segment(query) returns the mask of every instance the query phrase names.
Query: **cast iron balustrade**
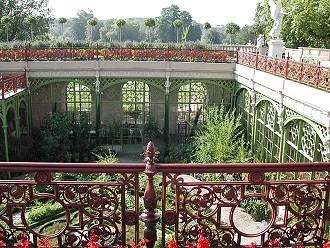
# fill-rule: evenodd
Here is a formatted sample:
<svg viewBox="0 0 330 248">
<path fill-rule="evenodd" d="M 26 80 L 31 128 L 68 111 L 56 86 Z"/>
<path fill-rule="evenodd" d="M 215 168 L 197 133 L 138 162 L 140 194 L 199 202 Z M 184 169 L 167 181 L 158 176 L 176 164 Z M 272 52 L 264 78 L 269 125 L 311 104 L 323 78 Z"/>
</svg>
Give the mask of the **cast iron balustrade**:
<svg viewBox="0 0 330 248">
<path fill-rule="evenodd" d="M 288 79 L 330 92 L 330 68 L 314 64 L 310 64 L 293 61 L 288 58 L 284 59 L 279 59 L 253 53 L 245 52 L 254 50 L 250 47 L 235 47 L 237 51 L 227 50 L 221 50 L 215 49 L 211 50 L 191 49 L 155 48 L 99 48 L 98 46 L 94 48 L 81 48 L 77 47 L 71 48 L 36 48 L 0 49 L 0 61 L 78 61 L 99 60 L 122 61 L 164 61 L 187 62 L 227 63 L 236 60 L 237 63 L 270 73 Z M 2 90 L 2 95 L 6 93 Z"/>
<path fill-rule="evenodd" d="M 292 62 L 289 58 L 283 59 L 274 58 L 262 55 L 251 53 L 238 52 L 237 63 L 243 65 L 259 70 L 279 76 L 290 80 L 326 91 L 330 92 L 330 67 L 320 66 L 320 64 L 311 64 L 293 61 Z"/>
<path fill-rule="evenodd" d="M 3 73 L 5 74 L 1 74 L 0 79 L 0 89 L 1 95 L 0 93 L 1 98 L 0 99 L 5 99 L 12 95 L 16 93 L 20 90 L 24 89 L 27 87 L 26 82 L 26 74 L 24 73 L 20 75 L 16 74 L 18 73 L 12 74 L 7 74 Z"/>
<path fill-rule="evenodd" d="M 253 241 L 259 247 L 266 246 L 272 240 L 276 238 L 288 247 L 301 241 L 306 245 L 320 247 L 329 234 L 330 212 L 330 184 L 329 175 L 330 163 L 297 163 L 275 164 L 256 163 L 252 164 L 158 164 L 154 162 L 155 150 L 152 142 L 147 145 L 146 165 L 142 164 L 58 163 L 29 163 L 10 162 L 0 163 L 1 172 L 19 172 L 30 173 L 34 178 L 21 180 L 15 179 L 0 181 L 0 233 L 4 234 L 7 245 L 13 245 L 20 233 L 24 233 L 35 246 L 39 239 L 46 236 L 58 247 L 82 247 L 94 232 L 97 236 L 97 240 L 102 246 L 109 247 L 130 243 L 131 239 L 140 240 L 142 236 L 140 218 L 145 224 L 144 236 L 149 240 L 147 247 L 153 247 L 157 235 L 162 247 L 166 247 L 165 237 L 173 235 L 181 247 L 196 240 L 199 230 L 203 229 L 207 236 L 211 239 L 212 247 L 249 247 Z M 48 222 L 56 223 L 56 229 L 48 232 L 46 222 L 32 223 L 28 216 L 31 205 L 49 200 L 61 210 L 49 218 Z M 109 173 L 116 176 L 112 180 L 104 182 L 90 181 L 59 181 L 54 179 L 55 172 L 80 173 Z M 262 202 L 267 210 L 262 221 L 253 220 L 251 216 L 257 212 L 256 207 L 249 213 L 241 211 L 247 202 Z M 156 225 L 160 231 L 156 232 Z M 210 180 L 204 181 L 207 176 Z"/>
</svg>

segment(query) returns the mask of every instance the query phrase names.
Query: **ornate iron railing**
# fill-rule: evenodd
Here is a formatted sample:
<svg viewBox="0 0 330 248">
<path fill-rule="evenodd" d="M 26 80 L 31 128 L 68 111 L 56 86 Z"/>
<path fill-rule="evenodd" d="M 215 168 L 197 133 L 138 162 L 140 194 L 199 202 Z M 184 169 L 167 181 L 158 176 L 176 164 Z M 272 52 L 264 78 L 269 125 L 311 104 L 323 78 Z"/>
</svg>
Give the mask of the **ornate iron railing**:
<svg viewBox="0 0 330 248">
<path fill-rule="evenodd" d="M 320 63 L 316 64 L 309 64 L 300 62 L 292 61 L 288 58 L 284 59 L 279 59 L 253 53 L 238 52 L 237 63 L 269 73 L 288 79 L 307 85 L 323 90 L 330 92 L 330 68 L 328 67 L 320 66 Z"/>
<path fill-rule="evenodd" d="M 157 236 L 162 247 L 166 247 L 168 237 L 174 236 L 181 247 L 196 241 L 198 232 L 202 229 L 211 242 L 212 247 L 250 247 L 253 242 L 258 247 L 265 247 L 274 241 L 282 243 L 282 247 L 291 247 L 295 244 L 300 243 L 306 246 L 320 246 L 329 235 L 330 209 L 330 196 L 329 163 L 248 164 L 154 164 L 155 149 L 153 143 L 149 143 L 147 148 L 146 167 L 142 164 L 108 164 L 88 163 L 84 164 L 38 163 L 0 163 L 0 171 L 5 172 L 25 172 L 34 173 L 34 179 L 24 180 L 0 180 L 0 230 L 8 246 L 16 243 L 18 234 L 22 233 L 36 246 L 41 237 L 47 237 L 57 247 L 83 247 L 93 233 L 97 235 L 96 241 L 104 247 L 113 247 L 118 244 L 125 245 L 132 239 L 139 240 L 143 235 L 148 241 L 146 247 L 153 247 Z M 53 179 L 54 172 L 81 173 L 106 173 L 114 176 L 112 180 L 103 182 L 89 181 L 60 181 Z M 44 222 L 34 223 L 29 219 L 30 207 L 47 200 L 58 206 L 60 211 Z M 48 232 L 46 221 L 56 223 L 55 230 Z M 145 223 L 145 230 L 142 236 L 139 219 Z M 263 210 L 262 219 L 257 219 L 256 214 Z M 143 199 L 144 211 L 140 210 L 140 200 Z M 147 174 L 146 180 L 140 177 Z M 141 188 L 145 189 L 142 197 Z M 250 204 L 250 210 L 245 206 Z M 160 235 L 156 230 L 157 225 Z"/>
<path fill-rule="evenodd" d="M 17 93 L 19 90 L 24 89 L 27 87 L 26 80 L 26 75 L 25 73 L 18 75 L 16 74 L 18 73 L 10 74 L 4 73 L 6 74 L 1 74 L 0 79 L 0 89 L 1 95 L 0 93 L 1 98 L 0 99 L 4 99 L 7 98 L 13 94 Z"/>
</svg>

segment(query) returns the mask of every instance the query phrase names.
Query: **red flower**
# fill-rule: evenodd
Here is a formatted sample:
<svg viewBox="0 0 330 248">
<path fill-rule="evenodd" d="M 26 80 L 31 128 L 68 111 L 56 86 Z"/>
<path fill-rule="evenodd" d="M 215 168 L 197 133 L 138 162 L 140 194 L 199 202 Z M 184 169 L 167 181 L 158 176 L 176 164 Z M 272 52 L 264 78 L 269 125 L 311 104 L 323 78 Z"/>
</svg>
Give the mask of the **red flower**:
<svg viewBox="0 0 330 248">
<path fill-rule="evenodd" d="M 254 242 L 252 242 L 250 246 L 250 248 L 256 248 L 256 243 Z"/>
<path fill-rule="evenodd" d="M 208 237 L 206 237 L 204 232 L 203 229 L 201 229 L 198 236 L 197 244 L 197 248 L 209 248 L 210 246 L 210 241 Z"/>
<path fill-rule="evenodd" d="M 0 233 L 0 247 L 2 247 L 6 246 L 6 243 L 1 239 L 4 238 L 4 234 L 2 233 Z"/>
<path fill-rule="evenodd" d="M 276 239 L 270 240 L 269 244 L 269 248 L 273 248 L 281 244 L 280 243 L 280 242 L 278 238 L 274 238 Z"/>
<path fill-rule="evenodd" d="M 330 248 L 330 238 L 327 242 L 322 244 L 322 248 Z"/>
<path fill-rule="evenodd" d="M 98 236 L 98 235 L 94 233 L 91 233 L 91 235 L 90 239 L 87 244 L 87 248 L 98 248 L 102 246 L 98 243 L 97 244 Z"/>
<path fill-rule="evenodd" d="M 178 246 L 177 242 L 173 237 L 168 244 L 168 248 L 178 248 Z"/>
<path fill-rule="evenodd" d="M 41 238 L 38 243 L 38 248 L 53 248 L 53 247 L 48 238 L 46 236 L 45 238 Z"/>
<path fill-rule="evenodd" d="M 27 234 L 23 233 L 22 233 L 19 235 L 20 239 L 16 245 L 19 248 L 27 248 L 29 247 L 31 243 L 28 239 L 28 238 Z"/>
</svg>

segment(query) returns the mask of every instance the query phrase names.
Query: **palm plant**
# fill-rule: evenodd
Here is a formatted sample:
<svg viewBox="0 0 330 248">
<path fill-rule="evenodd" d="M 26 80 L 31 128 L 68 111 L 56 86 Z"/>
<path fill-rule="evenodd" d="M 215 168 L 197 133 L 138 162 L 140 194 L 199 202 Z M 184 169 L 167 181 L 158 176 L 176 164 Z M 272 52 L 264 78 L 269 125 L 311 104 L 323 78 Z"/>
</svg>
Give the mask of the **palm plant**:
<svg viewBox="0 0 330 248">
<path fill-rule="evenodd" d="M 176 28 L 177 36 L 177 44 L 179 40 L 179 30 L 183 25 L 183 23 L 181 19 L 176 19 L 173 23 L 174 27 Z"/>
<path fill-rule="evenodd" d="M 149 27 L 148 32 L 149 43 L 151 43 L 151 28 L 155 26 L 155 19 L 153 18 L 148 18 L 146 19 L 145 19 L 144 23 L 146 27 L 147 25 L 148 29 Z"/>
<path fill-rule="evenodd" d="M 67 21 L 68 20 L 64 17 L 60 17 L 58 20 L 58 21 L 61 25 L 61 32 L 63 37 L 63 31 L 64 33 L 63 29 L 64 31 L 64 26 L 63 28 L 64 25 Z"/>
<path fill-rule="evenodd" d="M 225 32 L 227 34 L 229 34 L 230 38 L 230 46 L 232 43 L 232 36 L 237 33 L 239 32 L 240 28 L 236 23 L 231 22 L 227 24 L 226 23 Z"/>
<path fill-rule="evenodd" d="M 118 25 L 119 31 L 119 39 L 121 43 L 122 37 L 122 28 L 126 23 L 127 22 L 123 19 L 118 19 L 116 23 L 117 27 Z"/>
<path fill-rule="evenodd" d="M 93 41 L 93 30 L 95 26 L 96 26 L 98 22 L 96 18 L 90 18 L 87 22 L 87 23 L 91 28 L 91 41 Z"/>
</svg>

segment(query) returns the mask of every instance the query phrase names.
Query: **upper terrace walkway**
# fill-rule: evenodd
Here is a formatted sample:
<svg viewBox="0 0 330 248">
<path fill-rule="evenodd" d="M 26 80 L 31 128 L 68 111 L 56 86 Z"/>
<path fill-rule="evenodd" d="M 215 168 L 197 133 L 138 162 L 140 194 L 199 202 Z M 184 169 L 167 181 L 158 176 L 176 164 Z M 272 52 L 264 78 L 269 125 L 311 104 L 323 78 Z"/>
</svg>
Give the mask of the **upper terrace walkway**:
<svg viewBox="0 0 330 248">
<path fill-rule="evenodd" d="M 23 232 L 35 246 L 41 238 L 47 236 L 59 247 L 82 247 L 94 232 L 98 235 L 98 241 L 102 246 L 113 247 L 117 244 L 128 244 L 130 234 L 137 240 L 142 236 L 140 219 L 145 223 L 146 229 L 144 236 L 149 240 L 148 247 L 152 247 L 156 234 L 155 226 L 159 223 L 161 232 L 158 236 L 162 247 L 165 247 L 166 233 L 173 234 L 182 246 L 195 239 L 199 228 L 204 228 L 212 241 L 212 246 L 231 247 L 251 247 L 251 242 L 256 242 L 257 247 L 264 247 L 277 240 L 290 247 L 301 243 L 319 248 L 328 236 L 330 216 L 329 199 L 329 163 L 243 164 L 153 164 L 154 148 L 149 146 L 147 165 L 141 164 L 72 164 L 50 163 L 0 163 L 0 172 L 29 172 L 34 179 L 22 180 L 0 180 L 0 230 L 9 246 L 17 243 L 17 236 Z M 316 65 L 265 57 L 253 53 L 217 51 L 172 52 L 154 49 L 144 51 L 126 50 L 126 52 L 116 50 L 112 55 L 92 49 L 82 49 L 76 57 L 71 50 L 65 55 L 61 49 L 40 49 L 35 53 L 29 53 L 24 49 L 19 52 L 11 52 L 2 58 L 16 63 L 1 62 L 1 72 L 20 72 L 23 82 L 3 77 L 1 84 L 2 100 L 21 89 L 27 88 L 26 77 L 53 77 L 67 75 L 74 77 L 92 76 L 96 78 L 106 76 L 129 76 L 193 77 L 236 78 L 237 64 L 251 69 L 254 74 L 256 69 L 277 77 L 329 93 L 329 68 Z M 61 211 L 53 222 L 57 222 L 58 230 L 48 233 L 44 225 L 37 227 L 28 219 L 28 208 L 40 201 L 52 200 Z M 268 206 L 268 215 L 263 223 L 248 222 L 259 230 L 253 231 L 240 223 L 240 208 L 249 200 L 263 202 Z M 51 176 L 56 172 L 103 173 L 117 174 L 116 179 L 105 182 L 58 181 Z M 187 173 L 202 174 L 209 173 L 214 174 L 215 178 L 224 177 L 224 181 L 198 182 L 186 180 L 182 175 Z M 240 181 L 234 181 L 223 176 L 235 173 L 243 175 Z M 140 211 L 141 204 L 139 188 L 146 188 L 143 199 L 144 213 Z M 147 176 L 147 180 L 139 179 L 143 171 Z M 154 186 L 162 185 L 161 191 L 155 191 Z M 41 185 L 46 186 L 44 191 L 39 189 Z M 265 83 L 273 87 L 267 79 Z"/>
<path fill-rule="evenodd" d="M 1 99 L 4 99 L 12 93 L 21 88 L 25 88 L 24 76 L 9 78 L 4 72 L 16 72 L 28 71 L 28 77 L 37 77 L 44 76 L 47 71 L 56 71 L 55 75 L 48 73 L 48 76 L 66 76 L 68 71 L 71 76 L 80 76 L 93 75 L 97 77 L 102 76 L 121 76 L 115 72 L 123 69 L 127 71 L 134 71 L 135 75 L 156 76 L 168 77 L 168 73 L 172 73 L 171 77 L 187 76 L 186 73 L 190 73 L 190 77 L 201 77 L 207 73 L 208 76 L 222 78 L 234 78 L 235 62 L 255 69 L 264 71 L 280 77 L 320 89 L 326 91 L 330 92 L 330 71 L 328 67 L 320 66 L 320 64 L 310 64 L 283 59 L 272 58 L 242 51 L 208 50 L 184 50 L 155 48 L 151 49 L 115 48 L 110 49 L 74 48 L 42 48 L 38 49 L 16 49 L 0 50 L 0 61 L 7 62 L 15 61 L 19 63 L 1 63 L 1 70 L 3 74 L 0 79 Z M 192 65 L 191 62 L 200 62 L 209 63 L 206 65 L 196 64 L 196 66 Z M 131 63 L 135 61 L 148 61 L 148 63 Z M 120 65 L 117 61 L 130 62 Z M 39 64 L 38 61 L 48 61 L 48 63 Z M 175 62 L 190 62 L 189 65 L 185 63 L 176 64 Z M 76 62 L 69 65 L 63 62 Z M 80 71 L 90 71 L 91 73 L 85 73 Z M 90 63 L 81 63 L 81 61 L 85 61 Z M 163 62 L 162 64 L 150 62 Z M 231 67 L 228 63 L 234 64 Z M 53 61 L 57 63 L 50 63 Z"/>
</svg>

